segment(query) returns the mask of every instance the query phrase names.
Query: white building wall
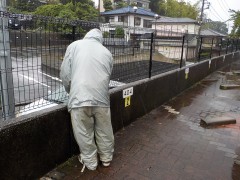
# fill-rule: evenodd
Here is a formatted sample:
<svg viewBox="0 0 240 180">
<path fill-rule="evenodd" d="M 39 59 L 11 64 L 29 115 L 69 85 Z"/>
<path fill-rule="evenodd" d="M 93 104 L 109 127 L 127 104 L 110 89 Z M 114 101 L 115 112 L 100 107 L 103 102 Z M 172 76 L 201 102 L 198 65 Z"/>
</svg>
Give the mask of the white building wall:
<svg viewBox="0 0 240 180">
<path fill-rule="evenodd" d="M 157 30 L 168 31 L 181 32 L 183 33 L 188 32 L 190 34 L 197 34 L 198 32 L 199 26 L 195 24 L 183 23 L 172 24 L 164 23 L 161 24 L 157 23 L 156 28 Z M 153 27 L 151 27 L 155 29 L 155 23 L 153 23 Z"/>
<path fill-rule="evenodd" d="M 139 27 L 143 28 L 143 21 L 146 20 L 150 20 L 151 21 L 155 18 L 150 18 L 137 15 L 135 16 L 131 14 L 131 15 L 128 16 L 128 26 L 134 27 L 134 17 L 138 17 L 141 18 L 140 25 L 135 25 L 135 27 Z M 114 17 L 114 23 L 115 21 L 117 25 L 118 19 L 118 15 L 117 15 L 115 16 Z M 112 21 L 111 23 L 113 23 Z"/>
<path fill-rule="evenodd" d="M 181 60 L 182 47 L 173 47 L 169 46 L 165 45 L 167 46 L 158 46 L 157 48 L 158 52 L 168 58 L 176 60 Z M 195 52 L 195 48 L 188 48 L 188 50 L 185 46 L 183 53 L 183 60 L 190 59 L 194 58 Z"/>
<path fill-rule="evenodd" d="M 133 28 L 134 24 L 134 16 L 133 15 L 129 15 L 129 26 L 132 26 Z"/>
</svg>

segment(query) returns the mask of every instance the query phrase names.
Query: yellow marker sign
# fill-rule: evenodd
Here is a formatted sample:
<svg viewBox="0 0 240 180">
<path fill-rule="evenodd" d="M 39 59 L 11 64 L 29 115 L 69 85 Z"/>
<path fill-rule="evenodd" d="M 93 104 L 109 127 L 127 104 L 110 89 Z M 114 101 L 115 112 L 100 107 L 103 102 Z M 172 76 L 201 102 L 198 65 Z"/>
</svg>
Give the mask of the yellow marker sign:
<svg viewBox="0 0 240 180">
<path fill-rule="evenodd" d="M 125 107 L 129 106 L 130 104 L 131 96 L 129 96 L 125 98 Z"/>
<path fill-rule="evenodd" d="M 185 71 L 185 79 L 188 79 L 189 69 L 190 68 L 186 68 Z"/>
</svg>

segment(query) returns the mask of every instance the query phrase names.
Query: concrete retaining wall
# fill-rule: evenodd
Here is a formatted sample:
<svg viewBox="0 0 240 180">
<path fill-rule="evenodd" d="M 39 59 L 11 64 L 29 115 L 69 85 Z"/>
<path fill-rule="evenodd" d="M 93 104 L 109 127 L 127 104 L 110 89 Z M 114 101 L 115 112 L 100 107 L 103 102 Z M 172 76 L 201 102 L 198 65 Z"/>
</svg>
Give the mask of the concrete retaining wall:
<svg viewBox="0 0 240 180">
<path fill-rule="evenodd" d="M 35 113 L 15 119 L 9 125 L 7 121 L 1 125 L 0 130 L 0 179 L 34 179 L 41 176 L 61 163 L 65 161 L 74 154 L 78 153 L 78 149 L 75 141 L 73 137 L 72 132 L 69 113 L 64 105 L 60 105 L 53 108 Z M 128 125 L 137 118 L 149 112 L 183 91 L 213 72 L 220 68 L 229 64 L 239 58 L 239 53 L 234 53 L 219 57 L 208 60 L 186 67 L 155 76 L 150 79 L 146 79 L 125 85 L 111 90 L 111 108 L 113 128 L 115 132 L 123 127 Z M 125 108 L 125 101 L 123 98 L 123 89 L 133 87 L 133 95 L 131 96 L 130 105 Z M 186 71 L 189 71 L 187 78 Z"/>
</svg>

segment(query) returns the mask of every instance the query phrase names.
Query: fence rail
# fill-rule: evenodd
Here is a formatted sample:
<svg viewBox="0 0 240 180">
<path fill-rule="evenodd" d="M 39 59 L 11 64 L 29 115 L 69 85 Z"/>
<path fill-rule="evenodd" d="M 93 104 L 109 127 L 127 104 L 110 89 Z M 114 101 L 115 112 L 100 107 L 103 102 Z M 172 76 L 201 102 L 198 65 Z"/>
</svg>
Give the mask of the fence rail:
<svg viewBox="0 0 240 180">
<path fill-rule="evenodd" d="M 68 96 L 63 87 L 59 75 L 59 71 L 64 55 L 67 46 L 75 40 L 83 38 L 86 33 L 91 29 L 96 27 L 102 30 L 104 37 L 104 45 L 112 52 L 114 59 L 114 63 L 110 86 L 112 88 L 131 82 L 146 78 L 171 70 L 184 66 L 189 62 L 197 62 L 205 59 L 239 50 L 239 41 L 222 37 L 200 37 L 200 46 L 198 54 L 196 56 L 196 36 L 187 34 L 151 29 L 120 26 L 115 27 L 95 22 L 76 21 L 72 21 L 65 19 L 60 19 L 49 17 L 26 15 L 17 15 L 20 24 L 13 27 L 9 25 L 10 14 L 6 12 L 0 12 L 0 34 L 9 37 L 9 46 L 4 46 L 2 41 L 0 50 L 6 57 L 9 51 L 9 58 L 7 62 L 11 64 L 11 68 L 5 64 L 1 63 L 1 77 L 8 77 L 7 74 L 13 75 L 11 79 L 13 94 L 8 94 L 10 86 L 3 86 L 5 80 L 1 78 L 1 103 L 2 119 L 5 119 L 11 115 L 18 116 L 33 112 L 33 111 L 52 106 L 67 100 Z M 9 103 L 5 103 L 13 96 L 14 101 L 13 106 L 15 110 L 9 109 Z M 5 63 L 7 58 L 1 58 L 0 61 Z M 120 33 L 116 31 L 117 28 L 121 30 Z"/>
</svg>

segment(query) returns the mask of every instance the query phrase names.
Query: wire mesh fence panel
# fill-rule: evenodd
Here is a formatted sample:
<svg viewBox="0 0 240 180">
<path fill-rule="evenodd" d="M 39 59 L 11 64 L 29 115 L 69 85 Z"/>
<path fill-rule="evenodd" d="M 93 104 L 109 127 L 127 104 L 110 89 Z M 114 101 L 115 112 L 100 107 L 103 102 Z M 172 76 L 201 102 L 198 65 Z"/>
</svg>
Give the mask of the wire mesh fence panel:
<svg viewBox="0 0 240 180">
<path fill-rule="evenodd" d="M 67 100 L 68 96 L 63 87 L 60 79 L 59 78 L 60 67 L 67 47 L 72 41 L 82 38 L 89 30 L 95 27 L 99 27 L 99 23 L 79 21 L 71 21 L 64 19 L 27 15 L 18 15 L 14 18 L 18 19 L 21 24 L 17 29 L 9 26 L 7 28 L 9 35 L 10 48 L 9 48 L 11 61 L 14 91 L 14 99 L 15 115 L 17 116 L 32 112 L 40 109 L 52 106 L 57 103 L 61 103 Z M 4 18 L 10 20 L 9 16 L 5 14 Z M 8 117 L 8 114 L 4 115 Z"/>
<path fill-rule="evenodd" d="M 223 55 L 230 53 L 235 52 L 239 50 L 238 45 L 239 47 L 239 41 L 236 39 L 232 39 L 225 37 L 201 37 L 201 40 L 199 54 L 199 60 L 202 60 L 218 56 Z"/>
<path fill-rule="evenodd" d="M 208 38 L 202 37 L 200 37 L 200 46 L 198 54 L 199 52 L 199 61 L 200 61 L 211 58 L 212 52 L 212 46 L 214 39 L 211 37 L 206 37 Z"/>
<path fill-rule="evenodd" d="M 111 80 L 121 83 L 127 83 L 142 79 L 147 78 L 149 73 L 150 44 L 151 40 L 148 34 L 152 32 L 152 30 L 150 30 L 132 27 L 116 26 L 117 27 L 111 26 L 106 26 L 102 25 L 101 29 L 104 35 L 104 45 L 110 50 L 113 55 L 114 60 L 114 64 L 112 73 Z"/>
<path fill-rule="evenodd" d="M 198 56 L 198 60 L 201 60 L 225 54 L 239 50 L 239 40 L 223 38 L 201 37 L 199 52 L 196 51 L 196 35 L 190 34 L 185 34 L 180 31 L 174 31 L 158 30 L 150 28 L 146 28 L 122 26 L 114 26 L 108 23 L 86 22 L 87 21 L 72 20 L 21 14 L 15 15 L 5 12 L 1 12 L 0 17 L 1 28 L 0 49 L 2 55 L 0 63 L 1 73 L 1 81 L 0 85 L 1 91 L 1 107 L 3 118 L 9 117 L 13 115 L 17 116 L 29 113 L 64 102 L 68 99 L 68 95 L 65 90 L 59 77 L 60 69 L 65 53 L 67 46 L 72 42 L 83 38 L 90 29 L 99 28 L 103 33 L 104 40 L 103 44 L 113 54 L 114 62 L 110 85 L 111 88 L 146 78 L 187 65 L 190 62 L 197 62 L 196 52 Z"/>
<path fill-rule="evenodd" d="M 184 58 L 185 62 L 187 57 L 186 46 L 184 46 L 184 40 L 183 38 L 184 34 L 179 32 L 173 32 L 162 30 L 155 30 L 155 35 L 153 49 L 153 57 L 152 74 L 154 75 L 169 71 L 180 67 L 181 60 Z M 181 55 L 184 53 L 184 56 Z"/>
</svg>

